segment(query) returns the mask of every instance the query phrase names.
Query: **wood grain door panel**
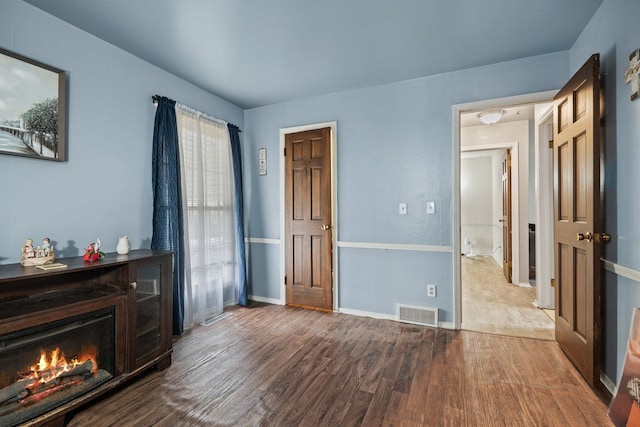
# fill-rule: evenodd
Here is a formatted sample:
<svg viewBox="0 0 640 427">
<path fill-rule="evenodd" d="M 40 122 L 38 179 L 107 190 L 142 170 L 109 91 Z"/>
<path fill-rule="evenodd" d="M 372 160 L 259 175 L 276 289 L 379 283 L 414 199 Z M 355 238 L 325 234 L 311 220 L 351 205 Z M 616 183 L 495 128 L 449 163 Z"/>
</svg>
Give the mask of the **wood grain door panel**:
<svg viewBox="0 0 640 427">
<path fill-rule="evenodd" d="M 323 226 L 331 226 L 331 179 L 330 127 L 316 130 L 287 134 L 285 138 L 285 236 L 287 304 L 328 310 L 332 310 L 332 229 L 323 229 Z"/>
<path fill-rule="evenodd" d="M 554 229 L 556 296 L 556 339 L 564 352 L 592 387 L 599 383 L 600 369 L 600 240 L 591 236 L 601 233 L 600 200 L 600 89 L 599 56 L 594 54 L 554 98 Z"/>
</svg>

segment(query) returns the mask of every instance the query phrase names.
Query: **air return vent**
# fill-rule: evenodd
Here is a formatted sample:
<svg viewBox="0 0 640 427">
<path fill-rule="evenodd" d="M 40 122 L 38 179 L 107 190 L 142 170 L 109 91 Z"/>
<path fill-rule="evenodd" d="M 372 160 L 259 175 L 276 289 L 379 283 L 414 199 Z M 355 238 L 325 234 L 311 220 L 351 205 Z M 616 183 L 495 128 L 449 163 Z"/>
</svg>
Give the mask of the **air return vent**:
<svg viewBox="0 0 640 427">
<path fill-rule="evenodd" d="M 404 322 L 434 327 L 438 327 L 438 309 L 436 308 L 416 306 L 401 304 L 397 304 L 397 320 Z"/>
</svg>

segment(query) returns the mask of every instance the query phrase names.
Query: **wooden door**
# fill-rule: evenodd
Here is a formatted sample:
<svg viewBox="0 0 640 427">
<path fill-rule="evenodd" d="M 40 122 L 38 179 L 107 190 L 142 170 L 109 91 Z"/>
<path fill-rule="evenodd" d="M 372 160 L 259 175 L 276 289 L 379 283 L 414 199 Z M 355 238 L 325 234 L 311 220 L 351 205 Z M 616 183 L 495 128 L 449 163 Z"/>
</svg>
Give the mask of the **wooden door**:
<svg viewBox="0 0 640 427">
<path fill-rule="evenodd" d="M 510 284 L 512 281 L 512 219 L 511 196 L 511 151 L 507 150 L 502 162 L 502 187 L 503 193 L 502 202 L 502 216 L 501 220 L 503 228 L 503 272 L 506 279 Z"/>
<path fill-rule="evenodd" d="M 556 339 L 564 352 L 591 386 L 595 386 L 599 382 L 600 370 L 600 248 L 601 244 L 600 191 L 600 91 L 599 54 L 591 57 L 554 98 L 554 231 L 556 294 Z"/>
<path fill-rule="evenodd" d="M 285 279 L 287 304 L 331 311 L 333 307 L 332 252 L 332 239 L 331 172 L 330 127 L 316 130 L 287 134 L 285 138 L 285 237 L 286 271 Z"/>
</svg>

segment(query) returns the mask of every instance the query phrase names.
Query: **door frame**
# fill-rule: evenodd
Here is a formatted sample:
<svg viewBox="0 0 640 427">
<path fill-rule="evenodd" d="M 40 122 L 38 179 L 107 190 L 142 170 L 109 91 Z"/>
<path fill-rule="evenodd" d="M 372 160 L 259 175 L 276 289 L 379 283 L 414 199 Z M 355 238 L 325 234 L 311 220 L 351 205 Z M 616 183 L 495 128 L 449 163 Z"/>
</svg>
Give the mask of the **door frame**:
<svg viewBox="0 0 640 427">
<path fill-rule="evenodd" d="M 536 248 L 535 246 L 537 299 L 535 302 L 538 307 L 548 309 L 555 309 L 555 291 L 551 285 L 551 280 L 554 276 L 554 245 L 553 226 L 554 218 L 553 205 L 554 201 L 553 178 L 553 149 L 548 147 L 548 142 L 553 139 L 553 103 L 551 102 L 546 110 L 542 111 L 539 117 L 536 117 L 535 126 L 535 186 L 536 231 Z"/>
<path fill-rule="evenodd" d="M 519 167 L 519 142 L 508 142 L 506 143 L 498 143 L 460 147 L 459 152 L 466 153 L 479 151 L 500 150 L 511 150 L 511 205 L 512 227 L 512 265 L 511 280 L 514 285 L 519 285 L 519 280 L 515 282 L 514 278 L 519 278 L 521 259 L 519 252 L 520 242 L 519 232 L 520 228 L 519 189 L 520 176 Z M 461 242 L 463 237 L 459 236 Z M 518 247 L 518 251 L 513 250 Z M 458 193 L 460 191 L 458 186 Z"/>
<path fill-rule="evenodd" d="M 337 311 L 339 306 L 338 279 L 338 249 L 337 245 L 338 239 L 338 214 L 337 191 L 338 187 L 337 164 L 337 121 L 328 122 L 282 128 L 279 131 L 279 153 L 278 157 L 280 164 L 279 178 L 280 182 L 280 238 L 280 305 L 286 305 L 286 290 L 285 279 L 286 271 L 285 206 L 285 159 L 284 155 L 285 143 L 285 137 L 287 134 L 319 129 L 324 128 L 330 128 L 331 172 L 331 209 L 332 233 L 332 249 L 333 275 L 332 279 L 333 293 L 333 310 Z"/>
<path fill-rule="evenodd" d="M 461 224 L 460 205 L 460 114 L 465 111 L 498 108 L 507 105 L 512 105 L 534 103 L 543 103 L 553 99 L 558 90 L 554 90 L 521 95 L 452 105 L 453 165 L 453 186 L 452 190 L 453 198 L 453 215 L 454 219 L 453 234 L 453 289 L 454 303 L 453 307 L 454 329 L 458 330 L 461 328 L 462 318 L 461 275 L 461 241 L 460 230 Z"/>
</svg>

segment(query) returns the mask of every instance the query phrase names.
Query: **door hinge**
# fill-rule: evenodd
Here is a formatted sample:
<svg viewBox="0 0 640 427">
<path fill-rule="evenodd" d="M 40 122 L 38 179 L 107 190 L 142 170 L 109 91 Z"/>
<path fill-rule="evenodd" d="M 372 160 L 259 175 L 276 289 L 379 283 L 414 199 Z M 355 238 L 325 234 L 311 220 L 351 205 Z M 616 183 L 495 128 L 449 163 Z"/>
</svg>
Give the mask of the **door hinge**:
<svg viewBox="0 0 640 427">
<path fill-rule="evenodd" d="M 553 277 L 550 281 L 550 285 L 551 287 L 555 287 L 555 280 Z"/>
<path fill-rule="evenodd" d="M 510 269 L 512 266 L 512 261 L 508 261 L 507 264 Z"/>
<path fill-rule="evenodd" d="M 549 140 L 549 148 L 552 149 L 553 149 L 554 140 Z"/>
<path fill-rule="evenodd" d="M 283 155 L 286 157 L 286 148 L 285 146 Z"/>
<path fill-rule="evenodd" d="M 285 285 L 287 285 L 287 276 L 285 276 L 284 281 Z"/>
</svg>

